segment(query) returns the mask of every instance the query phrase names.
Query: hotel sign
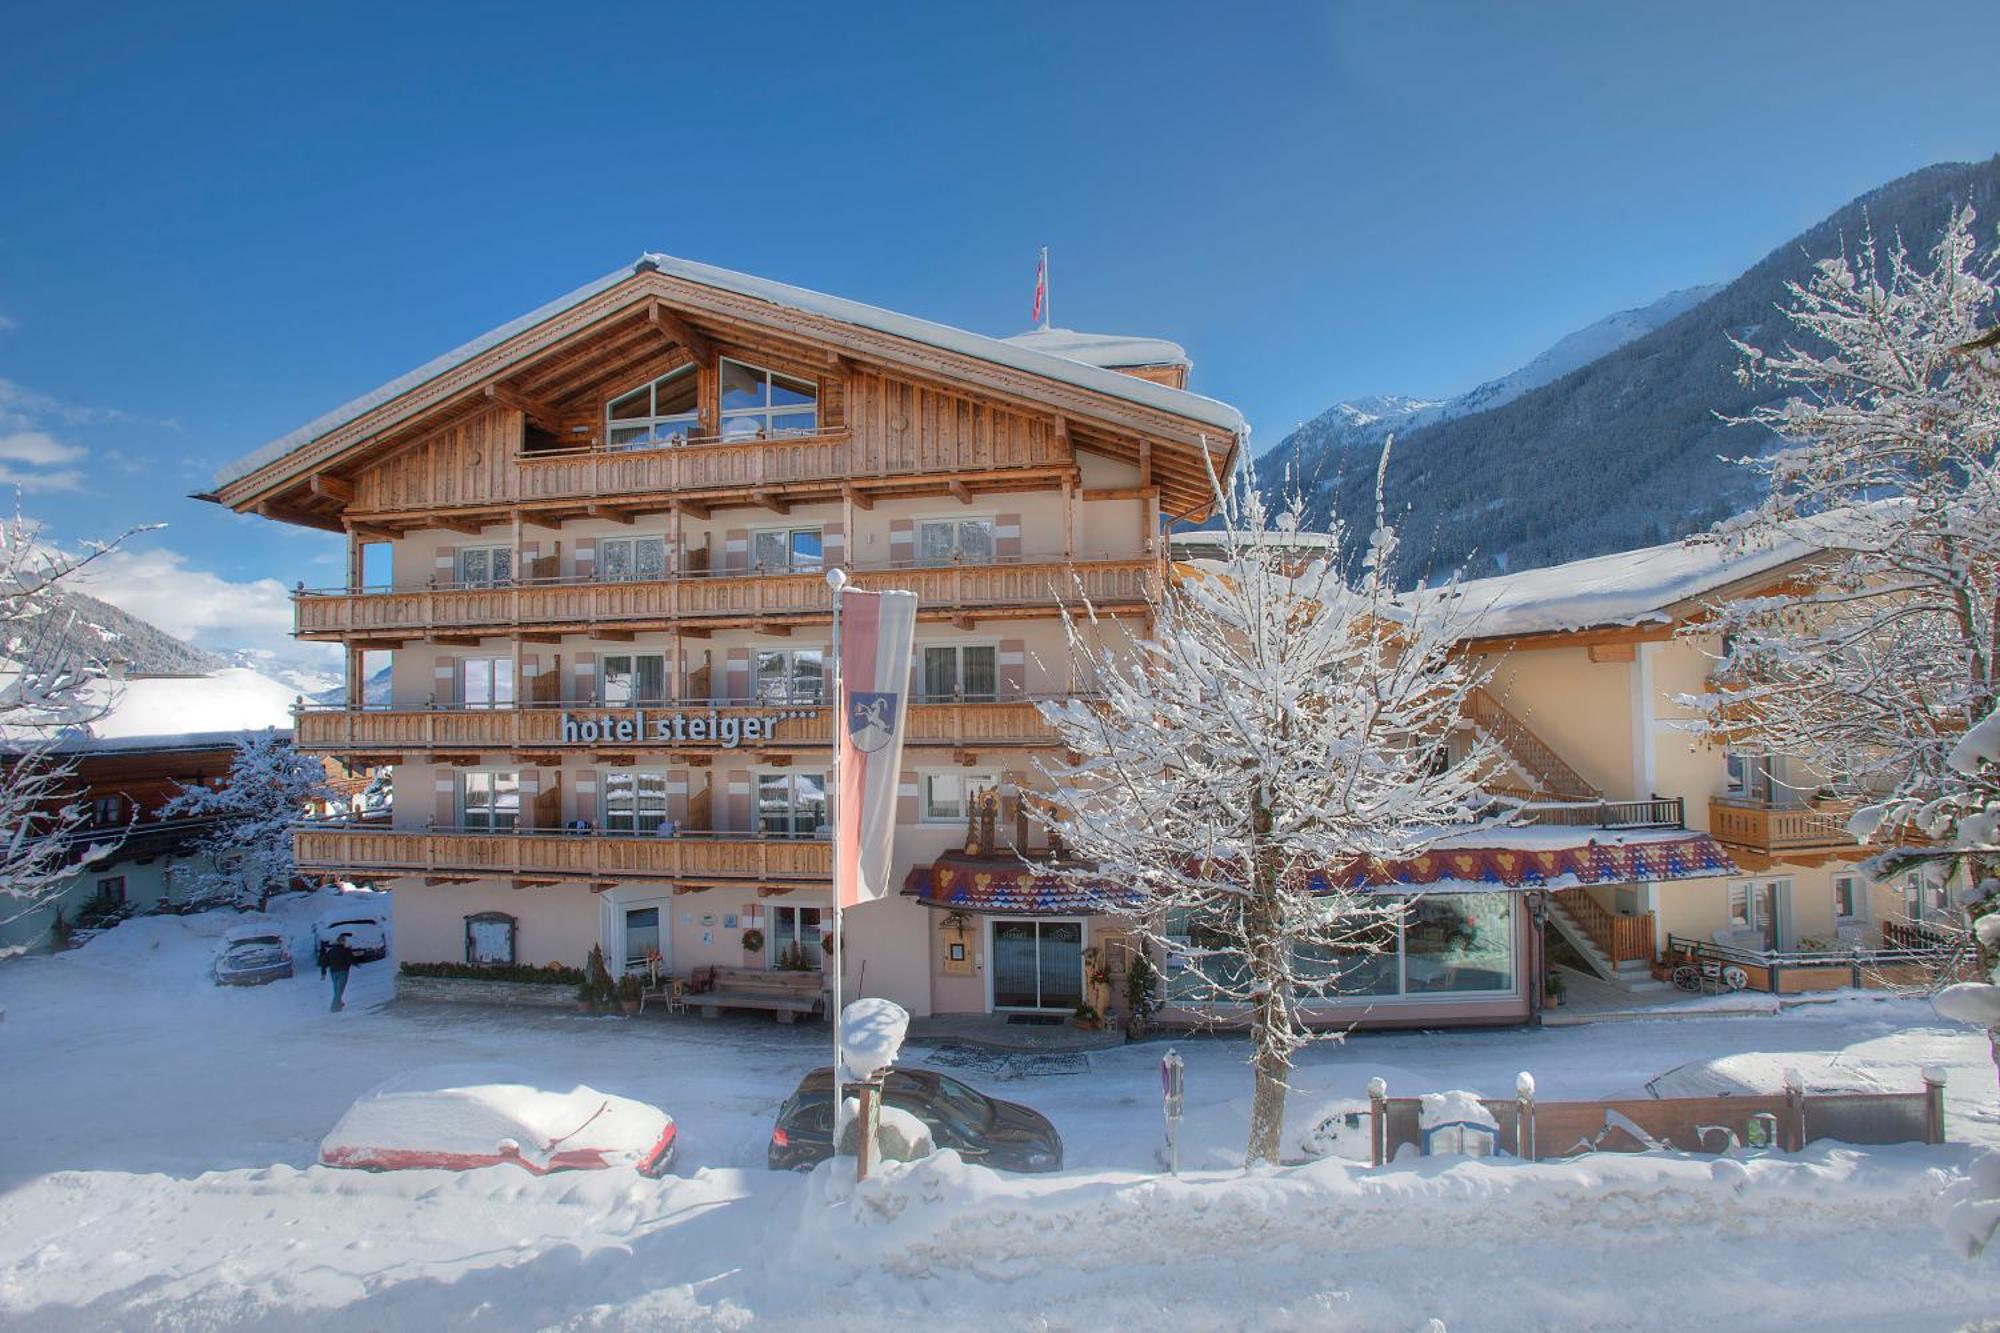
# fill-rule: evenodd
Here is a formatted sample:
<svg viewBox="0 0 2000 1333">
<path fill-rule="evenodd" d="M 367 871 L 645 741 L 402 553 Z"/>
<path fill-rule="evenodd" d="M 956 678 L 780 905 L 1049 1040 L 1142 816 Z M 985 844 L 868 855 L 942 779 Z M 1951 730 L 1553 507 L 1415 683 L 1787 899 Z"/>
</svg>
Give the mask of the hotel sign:
<svg viewBox="0 0 2000 1333">
<path fill-rule="evenodd" d="M 773 739 L 779 720 L 816 718 L 821 710 L 809 708 L 754 714 L 741 714 L 710 709 L 702 712 L 649 713 L 642 709 L 578 716 L 564 711 L 560 716 L 560 740 L 566 744 L 706 743 L 730 749 Z"/>
</svg>

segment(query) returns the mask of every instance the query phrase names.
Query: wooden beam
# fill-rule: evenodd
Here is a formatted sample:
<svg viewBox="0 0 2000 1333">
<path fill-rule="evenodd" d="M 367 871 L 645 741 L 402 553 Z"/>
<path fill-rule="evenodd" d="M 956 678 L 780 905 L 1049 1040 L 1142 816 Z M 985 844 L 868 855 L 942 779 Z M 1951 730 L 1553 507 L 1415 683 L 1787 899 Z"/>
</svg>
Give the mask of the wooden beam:
<svg viewBox="0 0 2000 1333">
<path fill-rule="evenodd" d="M 476 647 L 483 642 L 484 636 L 477 634 L 437 634 L 432 637 L 431 642 L 441 645 Z"/>
<path fill-rule="evenodd" d="M 960 612 L 952 615 L 951 622 L 955 629 L 969 631 L 975 628 L 975 619 L 971 614 Z"/>
<path fill-rule="evenodd" d="M 666 307 L 656 298 L 648 308 L 648 321 L 669 341 L 684 346 L 698 362 L 706 363 L 712 359 L 712 349 L 709 341 Z"/>
<path fill-rule="evenodd" d="M 552 407 L 506 386 L 495 383 L 486 385 L 484 392 L 489 401 L 521 412 L 531 422 L 546 432 L 561 435 L 563 428 L 562 418 Z"/>
<path fill-rule="evenodd" d="M 792 634 L 793 628 L 790 624 L 770 624 L 757 626 L 757 632 L 780 637 L 788 637 Z"/>
<path fill-rule="evenodd" d="M 634 521 L 634 515 L 632 511 L 609 505 L 593 504 L 588 507 L 587 512 L 590 517 L 630 526 Z"/>
<path fill-rule="evenodd" d="M 849 503 L 862 510 L 872 510 L 874 506 L 874 500 L 868 495 L 853 485 L 847 485 L 842 488 L 843 498 Z"/>
<path fill-rule="evenodd" d="M 592 637 L 600 640 L 625 643 L 634 641 L 636 631 L 598 629 L 593 631 Z"/>
<path fill-rule="evenodd" d="M 515 878 L 510 881 L 510 887 L 517 891 L 533 888 L 554 887 L 561 883 L 561 879 L 545 878 Z"/>
<path fill-rule="evenodd" d="M 432 520 L 436 527 L 468 535 L 478 536 L 483 534 L 486 525 L 479 520 L 470 518 L 460 518 L 444 515 L 437 515 Z"/>
<path fill-rule="evenodd" d="M 1587 652 L 1589 660 L 1594 663 L 1629 663 L 1636 660 L 1636 645 L 1630 642 L 1614 642 L 1588 645 Z"/>
<path fill-rule="evenodd" d="M 1148 437 L 1142 437 L 1139 446 L 1139 478 L 1141 487 L 1149 488 L 1153 486 L 1152 440 Z"/>
<path fill-rule="evenodd" d="M 424 885 L 428 887 L 463 884 L 477 882 L 475 877 L 466 876 L 430 875 L 423 878 Z"/>
<path fill-rule="evenodd" d="M 351 481 L 316 472 L 310 479 L 310 488 L 314 494 L 346 504 L 352 502 L 354 495 L 354 487 Z"/>
<path fill-rule="evenodd" d="M 683 637 L 691 639 L 706 640 L 712 637 L 712 630 L 704 627 L 697 627 L 679 626 L 676 631 Z"/>
<path fill-rule="evenodd" d="M 750 492 L 750 500 L 780 515 L 788 515 L 791 510 L 791 502 L 766 491 L 759 490 Z"/>
<path fill-rule="evenodd" d="M 970 505 L 974 502 L 972 493 L 963 481 L 952 477 L 947 483 L 950 494 L 959 500 L 961 504 Z"/>
<path fill-rule="evenodd" d="M 1158 488 L 1150 485 L 1125 487 L 1087 488 L 1080 492 L 1081 498 L 1086 501 L 1095 501 L 1129 499 L 1145 499 L 1157 496 Z"/>
<path fill-rule="evenodd" d="M 708 504 L 688 499 L 677 498 L 671 501 L 672 510 L 685 517 L 706 521 L 710 516 L 710 508 Z"/>
<path fill-rule="evenodd" d="M 564 636 L 558 633 L 528 632 L 524 630 L 515 636 L 523 643 L 550 644 L 560 644 Z"/>
</svg>

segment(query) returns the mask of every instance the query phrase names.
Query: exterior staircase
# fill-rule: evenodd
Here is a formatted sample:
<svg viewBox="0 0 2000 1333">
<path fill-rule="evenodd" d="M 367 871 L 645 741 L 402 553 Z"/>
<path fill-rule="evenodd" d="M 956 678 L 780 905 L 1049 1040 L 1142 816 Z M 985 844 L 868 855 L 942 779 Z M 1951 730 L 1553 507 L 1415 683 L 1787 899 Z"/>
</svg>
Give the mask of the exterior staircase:
<svg viewBox="0 0 2000 1333">
<path fill-rule="evenodd" d="M 1537 794 L 1551 800 L 1567 802 L 1594 802 L 1603 800 L 1603 793 L 1580 775 L 1520 719 L 1484 689 L 1474 690 L 1467 698 L 1462 712 L 1473 729 L 1493 741 L 1513 764 L 1532 779 L 1538 789 Z"/>
<path fill-rule="evenodd" d="M 1584 960 L 1596 975 L 1622 990 L 1635 994 L 1666 990 L 1667 984 L 1651 976 L 1655 919 L 1651 911 L 1637 916 L 1621 916 L 1607 911 L 1580 888 L 1559 890 L 1549 898 L 1548 923 Z"/>
</svg>

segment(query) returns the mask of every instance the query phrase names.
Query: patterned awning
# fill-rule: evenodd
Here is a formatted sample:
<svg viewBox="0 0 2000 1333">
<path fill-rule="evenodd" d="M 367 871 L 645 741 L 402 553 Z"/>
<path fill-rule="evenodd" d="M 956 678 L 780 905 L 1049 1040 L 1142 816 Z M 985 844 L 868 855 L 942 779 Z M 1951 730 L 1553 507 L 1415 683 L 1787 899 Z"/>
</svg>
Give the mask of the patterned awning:
<svg viewBox="0 0 2000 1333">
<path fill-rule="evenodd" d="M 1739 874 L 1738 867 L 1711 836 L 1694 832 L 1640 838 L 1578 829 L 1574 840 L 1548 846 L 1520 847 L 1451 846 L 1388 863 L 1355 863 L 1342 872 L 1315 872 L 1311 883 L 1316 892 L 1338 886 L 1386 891 L 1437 886 L 1441 891 L 1512 890 L 1666 881 Z M 1140 895 L 1106 880 L 1079 882 L 1037 872 L 1033 867 L 1012 858 L 975 858 L 949 852 L 930 865 L 911 869 L 902 893 L 929 907 L 1001 915 L 1088 915 L 1137 904 Z"/>
</svg>

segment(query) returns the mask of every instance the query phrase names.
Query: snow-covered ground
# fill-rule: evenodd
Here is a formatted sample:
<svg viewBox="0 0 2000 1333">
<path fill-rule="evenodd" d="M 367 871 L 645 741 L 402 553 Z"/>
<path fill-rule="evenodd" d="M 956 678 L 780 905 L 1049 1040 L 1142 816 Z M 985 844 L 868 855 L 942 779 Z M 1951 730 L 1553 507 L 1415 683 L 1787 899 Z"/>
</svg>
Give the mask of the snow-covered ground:
<svg viewBox="0 0 2000 1333">
<path fill-rule="evenodd" d="M 331 1015 L 315 971 L 264 988 L 217 990 L 206 977 L 212 939 L 236 917 L 129 921 L 73 954 L 0 966 L 0 1327 L 46 1328 L 871 1327 L 886 1324 L 1092 1330 L 1166 1319 L 1183 1328 L 1495 1329 L 1696 1327 L 1942 1329 L 2000 1315 L 2000 1263 L 1950 1255 L 1933 1218 L 1934 1200 L 1970 1159 L 1971 1148 L 1837 1149 L 1733 1161 L 1605 1155 L 1566 1165 L 1434 1160 L 1372 1171 L 1329 1162 L 1248 1176 L 1233 1169 L 1247 1122 L 1247 1076 L 1233 1043 L 1185 1040 L 1188 1100 L 1181 1180 L 1157 1175 L 1159 1044 L 1090 1055 L 1087 1072 L 1041 1076 L 958 1070 L 974 1084 L 1045 1111 L 1065 1136 L 1069 1171 L 1047 1178 L 1000 1177 L 946 1155 L 889 1173 L 849 1199 L 834 1180 L 762 1169 L 772 1114 L 803 1072 L 830 1057 L 824 1026 L 779 1027 L 762 1018 L 629 1020 L 417 1006 L 390 1007 L 386 964 L 357 970 L 344 1014 Z M 1460 1088 L 1507 1096 L 1520 1069 L 1534 1071 L 1543 1100 L 1631 1091 L 1674 1067 L 1730 1055 L 1715 1081 L 1753 1082 L 1788 1064 L 1913 1089 L 1926 1063 L 1949 1069 L 1948 1132 L 1955 1143 L 2000 1144 L 2000 1109 L 1984 1040 L 1910 1002 L 1849 999 L 1766 1017 L 1690 1019 L 1527 1031 L 1363 1035 L 1310 1052 L 1293 1105 L 1295 1133 L 1315 1106 L 1360 1095 L 1377 1074 L 1401 1095 Z M 318 1139 L 355 1097 L 389 1076 L 426 1065 L 489 1059 L 658 1103 L 681 1124 L 680 1158 L 665 1181 L 612 1172 L 533 1178 L 516 1168 L 374 1175 L 313 1166 Z M 279 910 L 301 942 L 316 906 L 298 901 Z"/>
</svg>

